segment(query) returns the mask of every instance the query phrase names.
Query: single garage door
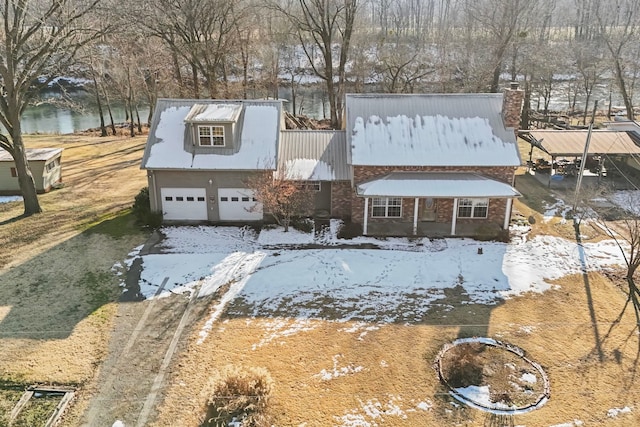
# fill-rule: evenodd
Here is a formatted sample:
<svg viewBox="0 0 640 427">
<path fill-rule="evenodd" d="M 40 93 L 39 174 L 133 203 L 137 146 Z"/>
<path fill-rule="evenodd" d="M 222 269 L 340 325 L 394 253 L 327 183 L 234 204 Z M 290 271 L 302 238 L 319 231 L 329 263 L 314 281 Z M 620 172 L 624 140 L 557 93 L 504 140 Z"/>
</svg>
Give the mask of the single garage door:
<svg viewBox="0 0 640 427">
<path fill-rule="evenodd" d="M 206 197 L 206 190 L 203 188 L 162 188 L 161 193 L 163 217 L 166 220 L 208 220 Z"/>
<path fill-rule="evenodd" d="M 221 221 L 258 221 L 263 219 L 263 214 L 262 205 L 257 203 L 253 190 L 240 188 L 218 188 L 219 216 Z"/>
</svg>

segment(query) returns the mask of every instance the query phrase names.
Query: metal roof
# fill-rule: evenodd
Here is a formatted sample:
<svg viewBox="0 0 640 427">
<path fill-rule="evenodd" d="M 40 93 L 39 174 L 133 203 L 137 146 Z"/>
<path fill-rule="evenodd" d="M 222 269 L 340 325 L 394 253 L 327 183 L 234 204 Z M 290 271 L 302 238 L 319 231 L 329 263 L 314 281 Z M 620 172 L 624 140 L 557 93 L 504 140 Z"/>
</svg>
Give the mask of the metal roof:
<svg viewBox="0 0 640 427">
<path fill-rule="evenodd" d="M 242 103 L 230 103 L 214 103 L 202 104 L 200 103 L 194 104 L 190 111 L 184 119 L 187 122 L 235 122 L 237 119 L 242 109 Z"/>
<path fill-rule="evenodd" d="M 498 147 L 500 152 L 496 154 L 497 159 L 493 158 L 487 161 L 499 162 L 503 165 L 519 165 L 520 161 L 513 129 L 505 128 L 502 116 L 503 94 L 347 94 L 346 99 L 346 129 L 349 133 L 350 145 L 358 122 L 367 121 L 372 118 L 378 118 L 388 123 L 390 118 L 403 117 L 413 120 L 418 116 L 422 118 L 433 117 L 443 117 L 452 121 L 473 119 L 477 118 L 484 119 L 491 130 L 495 139 L 500 140 L 505 146 Z M 460 155 L 442 156 L 443 160 L 437 160 L 438 165 L 444 165 L 448 161 L 468 161 L 477 164 L 484 165 L 475 151 L 469 150 L 468 159 L 460 159 Z M 352 145 L 348 153 L 348 164 L 357 164 L 360 160 L 352 158 L 354 149 Z M 495 148 L 499 145 L 490 141 L 483 144 L 481 150 L 485 150 Z M 420 143 L 433 143 L 415 137 L 415 135 L 408 135 Z M 468 130 L 470 139 L 476 136 L 471 126 Z M 422 159 L 407 159 L 407 165 Z M 400 138 L 407 138 L 406 131 Z M 446 128 L 441 132 L 446 135 Z M 408 132 L 413 131 L 409 127 Z M 446 142 L 442 146 L 446 148 Z"/>
<path fill-rule="evenodd" d="M 274 168 L 278 142 L 278 137 L 282 123 L 281 116 L 282 102 L 277 100 L 225 100 L 183 99 L 159 99 L 156 104 L 141 164 L 141 169 L 194 170 L 248 170 L 265 169 L 270 170 Z M 194 105 L 199 105 L 198 112 L 203 112 L 208 105 L 228 106 L 233 110 L 238 104 L 244 107 L 238 117 L 233 147 L 217 149 L 211 153 L 194 152 L 189 145 L 189 131 L 185 125 L 185 118 L 192 110 Z"/>
<path fill-rule="evenodd" d="M 582 156 L 584 151 L 588 133 L 588 130 L 533 130 L 528 132 L 551 156 Z M 636 145 L 627 132 L 622 131 L 600 130 L 593 130 L 589 147 L 588 154 L 632 155 L 636 155 L 640 154 L 640 146 Z"/>
<path fill-rule="evenodd" d="M 350 170 L 346 161 L 347 152 L 345 131 L 327 130 L 286 130 L 281 132 L 278 160 L 278 170 L 285 170 L 296 164 L 305 163 L 307 167 L 300 167 L 296 169 L 304 169 L 309 172 L 295 179 L 326 180 L 350 180 Z M 330 177 L 320 171 L 325 169 L 326 164 Z"/>
<path fill-rule="evenodd" d="M 506 198 L 521 197 L 520 193 L 509 184 L 476 174 L 470 173 L 448 173 L 412 172 L 394 172 L 382 178 L 357 185 L 357 195 L 365 197 L 373 197 L 377 196 L 394 197 L 470 198 Z"/>
<path fill-rule="evenodd" d="M 28 161 L 46 161 L 57 156 L 62 153 L 63 149 L 61 148 L 27 148 L 26 151 Z M 0 161 L 7 161 L 14 162 L 13 158 L 10 153 L 5 150 L 0 148 Z"/>
</svg>

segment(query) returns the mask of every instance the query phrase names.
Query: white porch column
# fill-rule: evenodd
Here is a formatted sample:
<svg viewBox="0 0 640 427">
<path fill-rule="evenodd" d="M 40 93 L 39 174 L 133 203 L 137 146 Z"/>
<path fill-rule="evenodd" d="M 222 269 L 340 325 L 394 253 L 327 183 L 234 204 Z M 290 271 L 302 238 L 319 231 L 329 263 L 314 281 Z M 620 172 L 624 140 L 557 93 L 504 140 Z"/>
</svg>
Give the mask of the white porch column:
<svg viewBox="0 0 640 427">
<path fill-rule="evenodd" d="M 418 208 L 419 198 L 415 198 L 414 201 L 414 209 L 413 228 L 413 234 L 415 235 L 417 234 Z"/>
<path fill-rule="evenodd" d="M 454 198 L 453 211 L 452 220 L 451 231 L 451 235 L 455 236 L 456 234 L 456 224 L 457 218 L 458 202 L 458 198 Z"/>
<path fill-rule="evenodd" d="M 368 223 L 368 213 L 369 197 L 365 198 L 364 213 L 363 231 L 363 235 L 367 235 Z"/>
<path fill-rule="evenodd" d="M 512 198 L 508 198 L 507 200 L 505 212 L 505 217 L 504 222 L 503 229 L 508 229 L 510 221 L 511 209 L 513 200 Z"/>
</svg>

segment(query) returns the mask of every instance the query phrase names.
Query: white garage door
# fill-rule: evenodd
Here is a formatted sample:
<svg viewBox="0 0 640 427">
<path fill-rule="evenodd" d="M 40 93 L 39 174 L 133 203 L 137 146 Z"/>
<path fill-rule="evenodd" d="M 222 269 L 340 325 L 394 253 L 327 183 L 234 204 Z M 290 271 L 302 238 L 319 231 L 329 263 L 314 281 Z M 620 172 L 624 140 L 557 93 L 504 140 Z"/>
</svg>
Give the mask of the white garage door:
<svg viewBox="0 0 640 427">
<path fill-rule="evenodd" d="M 219 213 L 220 221 L 258 221 L 263 219 L 263 214 L 262 205 L 257 203 L 253 190 L 238 188 L 220 188 L 218 191 Z"/>
<path fill-rule="evenodd" d="M 207 214 L 206 191 L 204 188 L 162 188 L 161 193 L 163 217 L 166 220 L 208 220 Z"/>
</svg>

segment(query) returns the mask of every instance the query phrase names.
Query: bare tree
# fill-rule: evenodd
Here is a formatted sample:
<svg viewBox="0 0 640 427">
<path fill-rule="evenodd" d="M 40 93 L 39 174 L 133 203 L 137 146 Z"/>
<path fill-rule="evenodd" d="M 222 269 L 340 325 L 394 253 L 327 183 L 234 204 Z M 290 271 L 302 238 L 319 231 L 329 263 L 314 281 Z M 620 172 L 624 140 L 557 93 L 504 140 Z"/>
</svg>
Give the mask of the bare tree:
<svg viewBox="0 0 640 427">
<path fill-rule="evenodd" d="M 267 0 L 269 6 L 280 12 L 289 19 L 298 35 L 301 46 L 315 74 L 325 82 L 330 111 L 331 127 L 338 129 L 342 126 L 346 77 L 346 68 L 359 4 L 359 0 L 291 0 L 285 1 Z M 320 53 L 319 59 L 314 53 L 314 47 L 318 49 Z"/>
<path fill-rule="evenodd" d="M 596 216 L 596 220 L 601 228 L 614 240 L 623 255 L 625 263 L 626 269 L 625 281 L 627 286 L 625 290 L 629 301 L 633 307 L 638 327 L 640 327 L 640 289 L 634 281 L 640 266 L 640 198 L 637 197 L 638 192 L 628 192 L 622 193 L 622 197 L 618 199 L 618 204 L 624 208 L 625 212 L 617 215 L 619 218 L 614 221 L 610 221 L 605 219 L 612 214 L 609 212 L 602 212 Z"/>
<path fill-rule="evenodd" d="M 60 76 L 74 60 L 80 48 L 98 36 L 104 29 L 96 29 L 95 23 L 88 25 L 87 20 L 89 13 L 96 9 L 101 0 L 91 0 L 83 2 L 74 2 L 70 0 L 5 0 L 0 7 L 3 28 L 0 32 L 0 82 L 2 89 L 0 96 L 0 122 L 6 130 L 7 134 L 0 134 L 0 147 L 9 152 L 15 163 L 20 188 L 24 202 L 24 215 L 30 215 L 41 212 L 40 206 L 32 174 L 28 163 L 26 151 L 22 136 L 21 120 L 24 110 L 37 95 L 39 90 L 47 86 L 55 77 Z"/>
<path fill-rule="evenodd" d="M 304 181 L 294 180 L 288 176 L 288 172 L 286 168 L 281 168 L 276 172 L 267 172 L 251 176 L 246 182 L 247 187 L 253 190 L 258 203 L 262 205 L 264 211 L 269 213 L 279 225 L 283 225 L 285 233 L 287 232 L 292 219 L 297 216 L 307 216 L 311 211 L 314 193 L 311 187 L 306 185 Z"/>
<path fill-rule="evenodd" d="M 608 6 L 597 10 L 597 18 L 599 25 L 600 34 L 610 54 L 611 63 L 616 82 L 626 108 L 627 116 L 630 120 L 634 120 L 633 97 L 633 87 L 636 77 L 635 72 L 629 72 L 629 59 L 637 59 L 637 49 L 640 26 L 640 0 L 612 0 Z"/>
<path fill-rule="evenodd" d="M 520 0 L 466 0 L 466 11 L 470 19 L 477 22 L 480 27 L 471 27 L 469 36 L 485 45 L 490 51 L 491 79 L 488 86 L 490 92 L 497 92 L 499 88 L 499 81 L 503 66 L 511 45 L 518 34 L 520 28 L 519 23 L 535 5 L 536 1 Z"/>
</svg>

